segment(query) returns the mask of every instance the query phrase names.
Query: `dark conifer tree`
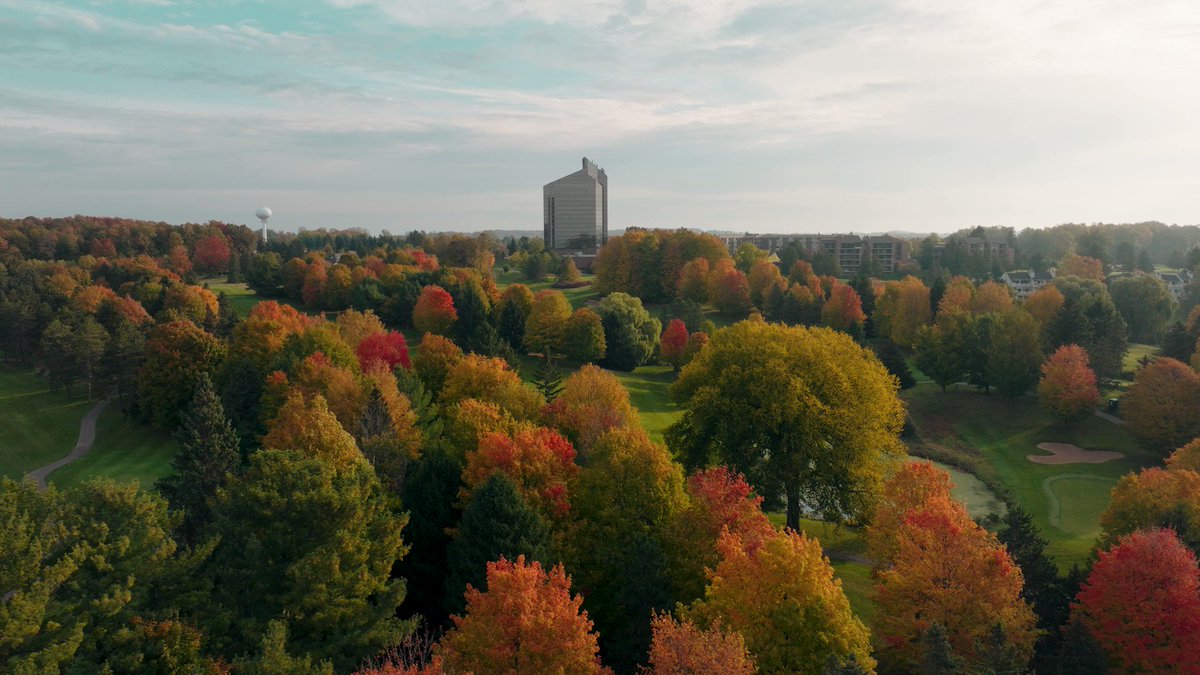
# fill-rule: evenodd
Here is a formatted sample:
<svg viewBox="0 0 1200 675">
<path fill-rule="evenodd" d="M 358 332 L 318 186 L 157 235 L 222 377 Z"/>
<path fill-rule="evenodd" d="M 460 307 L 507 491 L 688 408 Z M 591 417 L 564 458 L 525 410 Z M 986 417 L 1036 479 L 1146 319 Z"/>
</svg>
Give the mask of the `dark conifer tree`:
<svg viewBox="0 0 1200 675">
<path fill-rule="evenodd" d="M 889 341 L 878 350 L 878 358 L 887 370 L 899 380 L 900 389 L 909 389 L 916 385 L 915 378 L 899 348 L 893 343 Z"/>
<path fill-rule="evenodd" d="M 482 591 L 486 586 L 486 565 L 503 556 L 511 560 L 522 554 L 529 560 L 549 562 L 550 528 L 544 519 L 522 499 L 511 480 L 497 472 L 491 476 L 475 493 L 465 510 L 455 538 L 450 544 L 447 552 L 446 609 L 451 613 L 461 613 L 465 606 L 464 593 L 468 584 Z"/>
<path fill-rule="evenodd" d="M 516 351 L 520 352 L 524 351 L 523 337 L 528 313 L 516 302 L 506 302 L 502 305 L 498 318 L 498 334 L 504 340 Z"/>
<path fill-rule="evenodd" d="M 228 366 L 226 382 L 221 391 L 221 402 L 229 420 L 237 434 L 242 455 L 246 457 L 259 447 L 259 439 L 265 432 L 261 418 L 261 401 L 264 387 L 263 376 L 252 360 L 243 357 L 233 362 Z"/>
<path fill-rule="evenodd" d="M 1104 675 L 1109 672 L 1107 658 L 1102 648 L 1084 625 L 1078 621 L 1072 621 L 1064 630 L 1058 655 L 1058 661 L 1054 672 L 1058 675 Z"/>
<path fill-rule="evenodd" d="M 543 359 L 535 372 L 533 383 L 536 389 L 546 398 L 547 402 L 552 402 L 561 393 L 563 386 L 562 370 L 553 359 Z"/>
<path fill-rule="evenodd" d="M 1189 363 L 1197 342 L 1197 335 L 1188 332 L 1182 322 L 1176 321 L 1167 329 L 1163 341 L 1161 355 L 1178 360 L 1184 363 Z"/>
<path fill-rule="evenodd" d="M 963 662 L 953 651 L 944 627 L 938 623 L 929 628 L 921 638 L 924 649 L 923 665 L 921 672 L 927 675 L 960 675 L 965 671 Z"/>
<path fill-rule="evenodd" d="M 410 550 L 397 567 L 398 574 L 406 580 L 408 592 L 399 614 L 404 617 L 419 615 L 435 628 L 443 626 L 449 619 L 444 605 L 447 570 L 447 551 L 451 538 L 447 531 L 457 525 L 460 515 L 454 504 L 461 486 L 462 467 L 438 447 L 426 452 L 414 466 L 404 485 L 401 500 L 403 508 L 409 512 L 409 521 L 402 532 Z"/>
<path fill-rule="evenodd" d="M 229 475 L 237 471 L 241 462 L 236 434 L 224 415 L 221 403 L 207 374 L 201 374 L 192 401 L 183 415 L 182 425 L 177 433 L 181 448 L 172 461 L 175 473 L 160 480 L 158 488 L 174 508 L 183 510 L 185 515 L 180 527 L 181 539 L 189 544 L 197 542 L 202 531 L 211 520 L 211 501 L 218 489 L 225 485 Z"/>
<path fill-rule="evenodd" d="M 433 392 L 428 389 L 414 371 L 397 368 L 395 372 L 399 391 L 408 397 L 412 409 L 417 416 L 417 426 L 421 431 L 425 440 L 424 447 L 431 447 L 441 438 L 444 425 Z"/>
</svg>

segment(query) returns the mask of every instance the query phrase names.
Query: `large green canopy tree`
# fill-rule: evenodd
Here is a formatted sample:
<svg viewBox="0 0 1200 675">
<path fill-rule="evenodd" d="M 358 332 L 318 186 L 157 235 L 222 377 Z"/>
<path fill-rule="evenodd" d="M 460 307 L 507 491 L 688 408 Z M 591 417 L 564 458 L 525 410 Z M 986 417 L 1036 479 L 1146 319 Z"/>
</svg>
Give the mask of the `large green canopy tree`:
<svg viewBox="0 0 1200 675">
<path fill-rule="evenodd" d="M 709 344 L 683 371 L 671 391 L 685 411 L 683 418 L 666 431 L 668 444 L 691 470 L 717 460 L 744 473 L 762 494 L 781 491 L 786 495 L 788 527 L 798 529 L 802 505 L 832 520 L 853 520 L 865 514 L 879 492 L 887 467 L 905 452 L 898 436 L 904 421 L 904 409 L 897 395 L 897 382 L 871 352 L 856 344 L 848 334 L 824 328 L 790 327 L 746 320 L 716 333 Z"/>
</svg>

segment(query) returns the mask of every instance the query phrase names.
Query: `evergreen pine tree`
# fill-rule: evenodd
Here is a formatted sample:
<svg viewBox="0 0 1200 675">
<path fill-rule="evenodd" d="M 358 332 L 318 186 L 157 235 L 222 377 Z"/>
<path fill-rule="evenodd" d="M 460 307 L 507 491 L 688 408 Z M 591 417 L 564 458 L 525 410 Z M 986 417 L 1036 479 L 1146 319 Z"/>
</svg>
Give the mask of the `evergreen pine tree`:
<svg viewBox="0 0 1200 675">
<path fill-rule="evenodd" d="M 443 626 L 449 620 L 443 604 L 447 573 L 447 550 L 451 540 L 448 530 L 457 525 L 461 513 L 453 506 L 461 486 L 462 467 L 439 447 L 427 451 L 415 465 L 403 488 L 401 502 L 410 515 L 409 523 L 404 530 L 405 541 L 410 547 L 409 552 L 399 564 L 397 572 L 407 583 L 408 593 L 399 611 L 400 616 L 406 617 L 419 615 L 435 628 Z"/>
<path fill-rule="evenodd" d="M 1107 658 L 1100 646 L 1085 626 L 1080 621 L 1072 621 L 1065 629 L 1058 654 L 1058 662 L 1054 672 L 1058 675 L 1103 675 L 1109 672 Z"/>
<path fill-rule="evenodd" d="M 989 633 L 982 654 L 984 666 L 984 671 L 990 675 L 1024 675 L 1027 671 L 1026 664 L 1010 641 L 1006 633 L 1001 625 L 996 624 Z"/>
<path fill-rule="evenodd" d="M 927 675 L 959 675 L 964 672 L 964 665 L 961 659 L 954 653 L 949 641 L 945 628 L 939 624 L 935 624 L 928 629 L 921 638 L 924 649 L 924 661 L 921 672 Z"/>
<path fill-rule="evenodd" d="M 1067 594 L 1064 582 L 1059 576 L 1056 566 L 1046 552 L 1047 542 L 1042 538 L 1033 524 L 1030 514 L 1019 506 L 1010 505 L 1004 519 L 1004 526 L 998 534 L 999 541 L 1005 545 L 1012 559 L 1022 570 L 1024 581 L 1022 596 L 1031 606 L 1038 618 L 1038 628 L 1044 631 L 1035 643 L 1034 670 L 1038 672 L 1048 672 L 1058 652 L 1060 637 L 1058 628 L 1067 622 L 1071 596 Z"/>
<path fill-rule="evenodd" d="M 217 335 L 228 340 L 232 335 L 234 329 L 241 320 L 232 306 L 227 294 L 222 290 L 218 295 L 218 311 L 216 321 L 215 330 Z"/>
<path fill-rule="evenodd" d="M 857 659 L 855 655 L 851 654 L 845 661 L 839 661 L 831 656 L 822 671 L 822 675 L 870 675 L 870 671 L 863 666 Z"/>
<path fill-rule="evenodd" d="M 523 353 L 524 348 L 523 340 L 527 313 L 518 302 L 505 302 L 499 313 L 497 331 L 500 337 L 508 343 L 515 351 Z"/>
<path fill-rule="evenodd" d="M 561 392 L 563 387 L 562 380 L 562 371 L 554 360 L 547 358 L 542 361 L 535 372 L 533 383 L 535 387 L 546 399 L 548 403 L 553 401 Z"/>
<path fill-rule="evenodd" d="M 183 422 L 177 434 L 181 448 L 172 461 L 175 473 L 160 480 L 159 489 L 174 508 L 184 510 L 185 516 L 180 526 L 181 540 L 194 544 L 211 519 L 211 501 L 218 489 L 224 486 L 230 474 L 236 472 L 240 464 L 237 436 L 225 417 L 220 401 L 207 374 L 202 372 L 191 402 L 183 417 Z"/>
<path fill-rule="evenodd" d="M 1197 336 L 1189 333 L 1181 322 L 1175 321 L 1168 329 L 1165 334 L 1160 355 L 1175 359 L 1185 363 L 1189 363 L 1195 348 Z"/>
<path fill-rule="evenodd" d="M 891 374 L 899 380 L 900 389 L 908 389 L 916 386 L 916 380 L 903 355 L 895 343 L 888 341 L 878 351 L 879 360 Z"/>
<path fill-rule="evenodd" d="M 221 391 L 221 401 L 223 408 L 227 413 L 227 418 L 235 430 L 244 461 L 259 446 L 259 438 L 266 433 L 261 417 L 261 402 L 264 386 L 263 375 L 251 359 L 242 357 L 227 366 L 226 382 Z"/>
<path fill-rule="evenodd" d="M 548 561 L 550 530 L 545 520 L 521 498 L 511 480 L 499 472 L 492 475 L 474 495 L 464 512 L 455 537 L 447 551 L 446 609 L 451 613 L 461 613 L 465 606 L 464 594 L 467 584 L 483 591 L 486 581 L 486 563 L 498 560 L 502 555 L 511 561 L 519 555 L 525 555 L 527 560 Z"/>
</svg>

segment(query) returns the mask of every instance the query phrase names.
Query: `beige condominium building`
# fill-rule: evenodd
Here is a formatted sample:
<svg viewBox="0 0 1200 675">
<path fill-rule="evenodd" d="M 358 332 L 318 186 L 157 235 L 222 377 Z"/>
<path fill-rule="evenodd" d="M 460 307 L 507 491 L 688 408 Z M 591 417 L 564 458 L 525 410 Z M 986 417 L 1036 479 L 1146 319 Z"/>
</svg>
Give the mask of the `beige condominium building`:
<svg viewBox="0 0 1200 675">
<path fill-rule="evenodd" d="M 582 161 L 582 169 L 547 184 L 543 187 L 544 227 L 544 239 L 547 249 L 561 251 L 593 251 L 606 243 L 608 232 L 608 183 L 605 171 L 585 157 Z"/>
</svg>

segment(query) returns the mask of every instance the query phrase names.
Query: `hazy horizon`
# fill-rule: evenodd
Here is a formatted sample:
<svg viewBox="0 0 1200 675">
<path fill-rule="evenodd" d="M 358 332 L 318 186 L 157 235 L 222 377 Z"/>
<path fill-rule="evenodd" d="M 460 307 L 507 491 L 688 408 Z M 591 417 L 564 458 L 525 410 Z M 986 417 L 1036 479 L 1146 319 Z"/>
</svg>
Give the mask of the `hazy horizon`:
<svg viewBox="0 0 1200 675">
<path fill-rule="evenodd" d="M 86 214 L 181 222 L 215 219 L 255 226 L 254 207 L 273 208 L 272 228 L 361 227 L 373 232 L 541 230 L 541 185 L 576 170 L 585 154 L 610 175 L 610 228 L 653 227 L 760 232 L 948 232 L 976 226 L 1047 227 L 1066 222 L 1198 223 L 1200 131 L 1192 118 L 1200 95 L 1200 4 L 1183 0 L 1019 2 L 990 5 L 932 0 L 642 2 L 613 0 L 577 6 L 541 0 L 508 3 L 489 0 L 329 0 L 325 1 L 119 0 L 98 2 L 0 1 L 0 213 L 4 217 Z"/>
</svg>

